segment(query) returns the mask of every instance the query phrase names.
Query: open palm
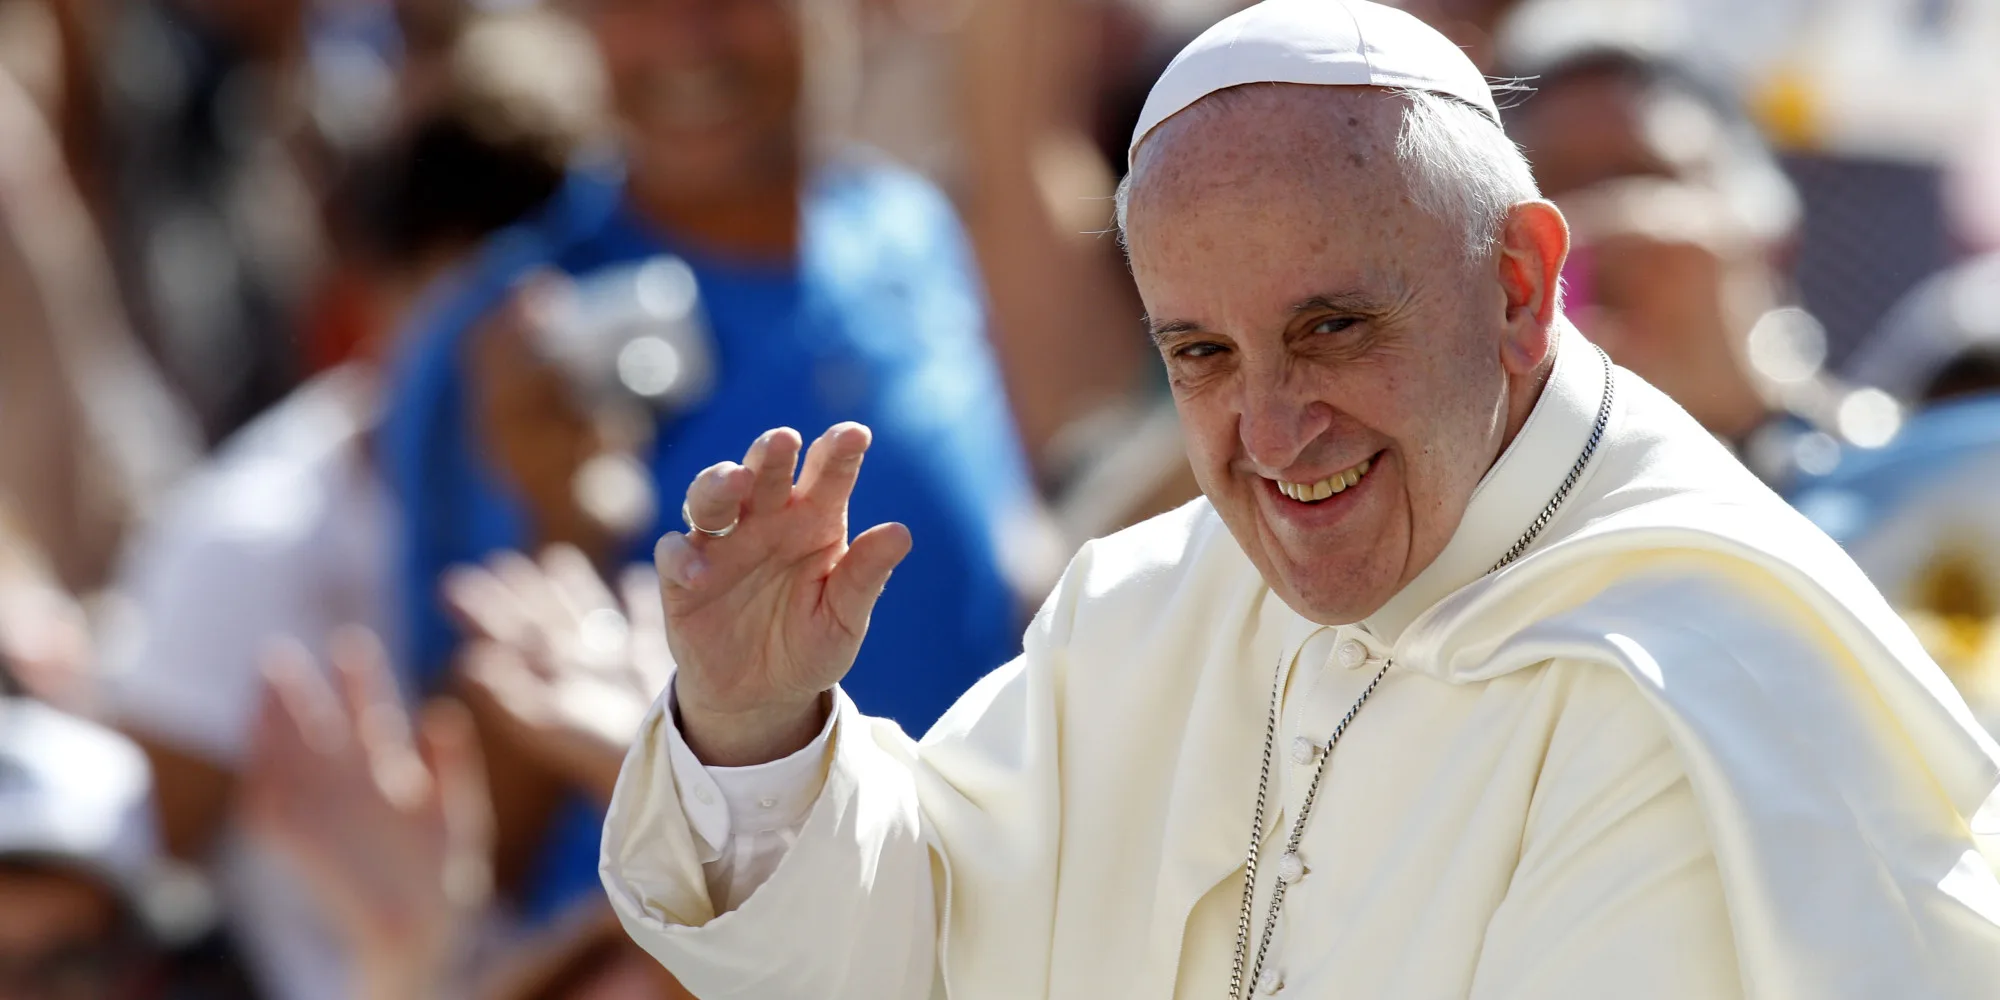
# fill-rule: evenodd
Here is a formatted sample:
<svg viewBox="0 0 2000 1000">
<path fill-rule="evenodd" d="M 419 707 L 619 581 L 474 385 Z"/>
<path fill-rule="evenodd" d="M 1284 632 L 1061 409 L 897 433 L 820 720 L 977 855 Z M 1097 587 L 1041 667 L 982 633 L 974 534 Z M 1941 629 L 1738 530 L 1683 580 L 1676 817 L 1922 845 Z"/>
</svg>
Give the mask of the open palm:
<svg viewBox="0 0 2000 1000">
<path fill-rule="evenodd" d="M 291 862 L 370 974 L 411 980 L 412 995 L 426 995 L 429 983 L 446 975 L 461 935 L 485 900 L 490 885 L 491 817 L 484 770 L 468 716 L 458 706 L 433 705 L 414 723 L 400 702 L 380 643 L 371 635 L 352 629 L 336 637 L 331 656 L 337 683 L 329 687 L 305 650 L 294 645 L 275 650 L 266 668 L 266 683 L 254 729 L 241 802 L 249 828 Z"/>
<path fill-rule="evenodd" d="M 686 507 L 692 526 L 729 533 L 718 538 L 699 530 L 666 535 L 657 550 L 669 644 L 677 667 L 676 688 L 688 741 L 711 763 L 753 763 L 786 751 L 819 718 L 821 697 L 851 669 L 879 593 L 912 544 L 908 530 L 900 524 L 879 525 L 848 541 L 847 504 L 871 439 L 868 428 L 847 422 L 831 428 L 808 449 L 795 484 L 802 441 L 790 428 L 770 431 L 754 442 L 742 463 L 724 463 L 703 471 L 690 488 Z"/>
</svg>

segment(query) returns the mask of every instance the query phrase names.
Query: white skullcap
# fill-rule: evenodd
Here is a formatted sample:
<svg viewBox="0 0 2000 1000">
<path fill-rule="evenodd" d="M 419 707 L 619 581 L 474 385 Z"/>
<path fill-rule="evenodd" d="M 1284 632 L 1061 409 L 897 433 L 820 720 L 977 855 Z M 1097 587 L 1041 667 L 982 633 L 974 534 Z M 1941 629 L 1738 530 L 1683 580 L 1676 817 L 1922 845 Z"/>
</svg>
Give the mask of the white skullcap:
<svg viewBox="0 0 2000 1000">
<path fill-rule="evenodd" d="M 1485 78 L 1465 53 L 1439 32 L 1403 10 L 1361 0 L 1264 0 L 1213 25 L 1181 51 L 1152 87 L 1128 149 L 1128 159 L 1153 128 L 1211 93 L 1251 83 L 1277 83 L 1427 90 L 1459 99 L 1483 111 L 1497 124 L 1500 116 Z"/>
<path fill-rule="evenodd" d="M 141 750 L 127 738 L 113 731 L 22 697 L 0 697 L 0 856 L 33 855 L 68 861 L 106 878 L 122 890 L 130 890 L 142 881 L 157 858 L 150 768 Z"/>
</svg>

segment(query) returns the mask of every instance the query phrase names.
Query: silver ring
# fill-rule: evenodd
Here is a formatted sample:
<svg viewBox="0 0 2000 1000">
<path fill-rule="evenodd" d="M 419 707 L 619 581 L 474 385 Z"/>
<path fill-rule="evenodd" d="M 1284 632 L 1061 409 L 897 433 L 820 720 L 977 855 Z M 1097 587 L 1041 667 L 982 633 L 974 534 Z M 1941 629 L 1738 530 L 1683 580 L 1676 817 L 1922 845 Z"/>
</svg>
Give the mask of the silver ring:
<svg viewBox="0 0 2000 1000">
<path fill-rule="evenodd" d="M 708 529 L 696 524 L 689 509 L 688 502 L 684 499 L 681 511 L 684 523 L 689 529 L 710 538 L 720 539 L 727 537 L 735 531 L 739 522 L 735 521 L 720 529 Z"/>
</svg>

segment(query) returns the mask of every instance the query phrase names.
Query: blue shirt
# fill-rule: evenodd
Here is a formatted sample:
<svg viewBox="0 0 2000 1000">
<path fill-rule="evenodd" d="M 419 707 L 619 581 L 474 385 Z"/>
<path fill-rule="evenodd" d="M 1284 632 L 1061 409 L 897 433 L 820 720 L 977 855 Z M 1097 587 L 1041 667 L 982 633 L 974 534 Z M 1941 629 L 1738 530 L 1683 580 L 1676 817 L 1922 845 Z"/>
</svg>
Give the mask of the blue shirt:
<svg viewBox="0 0 2000 1000">
<path fill-rule="evenodd" d="M 719 260 L 673 241 L 627 209 L 616 177 L 579 172 L 533 222 L 499 235 L 411 330 L 400 359 L 383 438 L 386 468 L 404 511 L 404 554 L 411 646 L 404 658 L 419 690 L 441 687 L 459 638 L 436 598 L 439 573 L 497 550 L 530 547 L 520 501 L 474 447 L 461 355 L 464 338 L 529 271 L 552 267 L 575 275 L 664 253 L 678 254 L 692 267 L 715 344 L 715 393 L 699 408 L 661 421 L 650 458 L 663 517 L 655 532 L 635 545 L 630 557 L 643 561 L 659 532 L 679 529 L 679 500 L 698 471 L 718 461 L 738 460 L 757 433 L 784 424 L 811 438 L 842 419 L 867 423 L 875 440 L 851 500 L 851 531 L 893 519 L 909 526 L 916 544 L 878 603 L 856 665 L 843 684 L 862 709 L 921 733 L 971 683 L 1018 652 L 1019 607 L 999 561 L 1005 529 L 1032 508 L 1032 488 L 984 331 L 983 305 L 967 243 L 945 198 L 916 176 L 884 166 L 845 164 L 822 170 L 805 193 L 797 259 L 782 266 Z M 529 908 L 545 910 L 594 885 L 600 815 L 575 808 L 558 826 Z"/>
</svg>

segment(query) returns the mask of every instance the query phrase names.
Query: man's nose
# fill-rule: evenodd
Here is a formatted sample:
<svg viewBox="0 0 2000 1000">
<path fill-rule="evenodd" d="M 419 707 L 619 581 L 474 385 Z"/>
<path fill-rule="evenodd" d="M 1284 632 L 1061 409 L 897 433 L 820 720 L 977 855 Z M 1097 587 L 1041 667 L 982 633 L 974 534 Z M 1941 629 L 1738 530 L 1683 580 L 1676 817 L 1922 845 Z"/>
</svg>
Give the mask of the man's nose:
<svg viewBox="0 0 2000 1000">
<path fill-rule="evenodd" d="M 1265 377 L 1251 376 L 1244 384 L 1240 436 L 1247 457 L 1265 470 L 1274 472 L 1290 467 L 1308 447 L 1328 430 L 1334 419 L 1334 408 L 1285 372 L 1274 372 Z"/>
</svg>

